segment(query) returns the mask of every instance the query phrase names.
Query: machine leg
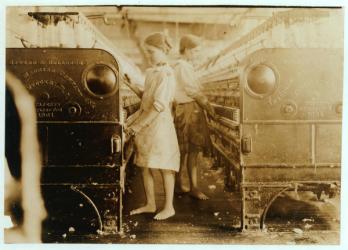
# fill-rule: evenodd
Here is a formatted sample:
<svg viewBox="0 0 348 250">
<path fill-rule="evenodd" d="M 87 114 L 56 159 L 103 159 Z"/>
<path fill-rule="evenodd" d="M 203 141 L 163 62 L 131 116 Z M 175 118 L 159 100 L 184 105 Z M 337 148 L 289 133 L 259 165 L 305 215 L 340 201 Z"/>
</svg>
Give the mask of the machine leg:
<svg viewBox="0 0 348 250">
<path fill-rule="evenodd" d="M 275 199 L 283 192 L 289 189 L 289 186 L 252 185 L 242 185 L 242 214 L 241 223 L 243 231 L 256 231 L 265 229 L 265 220 L 268 209 Z"/>
<path fill-rule="evenodd" d="M 105 234 L 113 234 L 122 232 L 122 207 L 121 192 L 118 192 L 119 188 L 112 187 L 86 188 L 82 188 L 72 187 L 72 190 L 76 192 L 81 194 L 85 199 L 94 209 L 98 219 L 98 232 Z"/>
</svg>

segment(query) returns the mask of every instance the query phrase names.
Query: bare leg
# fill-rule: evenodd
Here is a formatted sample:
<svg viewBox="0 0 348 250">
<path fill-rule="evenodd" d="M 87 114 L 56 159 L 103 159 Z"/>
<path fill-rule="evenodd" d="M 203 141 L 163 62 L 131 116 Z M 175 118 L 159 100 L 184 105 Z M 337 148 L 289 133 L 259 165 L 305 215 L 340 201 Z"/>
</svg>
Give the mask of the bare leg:
<svg viewBox="0 0 348 250">
<path fill-rule="evenodd" d="M 182 193 L 186 193 L 190 191 L 190 188 L 183 185 L 182 180 L 183 182 L 183 177 L 186 170 L 187 172 L 187 154 L 181 154 L 180 159 L 180 169 L 178 173 L 176 173 L 175 184 L 175 192 L 179 194 Z"/>
<path fill-rule="evenodd" d="M 148 168 L 142 168 L 142 175 L 145 192 L 146 198 L 146 205 L 131 211 L 130 214 L 131 215 L 143 213 L 154 213 L 156 210 L 155 195 L 154 186 L 154 182 L 152 170 Z"/>
<path fill-rule="evenodd" d="M 206 200 L 210 198 L 207 196 L 202 192 L 198 189 L 197 170 L 197 166 L 198 152 L 190 152 L 188 155 L 188 170 L 191 188 L 190 195 L 197 199 Z"/>
<path fill-rule="evenodd" d="M 175 175 L 173 171 L 171 170 L 160 170 L 162 175 L 164 185 L 165 195 L 165 203 L 163 208 L 154 218 L 154 219 L 159 220 L 163 220 L 175 215 L 175 211 L 173 205 L 174 188 L 175 180 Z"/>
</svg>

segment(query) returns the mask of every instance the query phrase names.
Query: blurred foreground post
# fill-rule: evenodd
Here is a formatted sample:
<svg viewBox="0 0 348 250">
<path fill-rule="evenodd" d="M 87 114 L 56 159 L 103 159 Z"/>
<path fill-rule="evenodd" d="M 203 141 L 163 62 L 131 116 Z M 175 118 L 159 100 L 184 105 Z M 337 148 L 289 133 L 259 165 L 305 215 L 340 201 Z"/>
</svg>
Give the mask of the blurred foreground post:
<svg viewBox="0 0 348 250">
<path fill-rule="evenodd" d="M 46 213 L 43 200 L 41 196 L 40 184 L 41 166 L 42 168 L 39 144 L 37 136 L 36 115 L 34 98 L 30 95 L 20 81 L 10 72 L 6 72 L 6 86 L 12 94 L 16 110 L 17 110 L 21 126 L 20 135 L 20 152 L 21 160 L 20 164 L 21 168 L 21 179 L 18 181 L 8 174 L 6 175 L 5 196 L 5 207 L 19 197 L 21 206 L 23 210 L 23 223 L 15 229 L 6 229 L 4 237 L 6 243 L 28 243 L 41 242 L 41 228 L 42 220 L 46 217 Z M 10 162 L 8 167 L 11 168 Z"/>
</svg>

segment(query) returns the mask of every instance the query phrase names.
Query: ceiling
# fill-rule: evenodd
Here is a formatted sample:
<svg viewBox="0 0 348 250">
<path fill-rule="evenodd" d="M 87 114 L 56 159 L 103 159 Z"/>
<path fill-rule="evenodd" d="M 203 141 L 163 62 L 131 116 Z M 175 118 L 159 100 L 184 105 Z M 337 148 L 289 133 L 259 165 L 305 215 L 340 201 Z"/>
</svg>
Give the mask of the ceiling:
<svg viewBox="0 0 348 250">
<path fill-rule="evenodd" d="M 149 7 L 127 6 L 120 7 L 116 6 L 97 6 L 90 7 L 87 6 L 83 7 L 78 7 L 79 11 L 83 12 L 88 18 L 97 18 L 101 15 L 106 18 L 122 19 L 126 14 L 129 19 L 138 21 L 151 22 L 197 23 L 218 24 L 227 24 L 234 25 L 238 20 L 247 18 L 248 19 L 253 19 L 262 20 L 272 15 L 274 8 L 256 8 L 234 7 Z"/>
</svg>

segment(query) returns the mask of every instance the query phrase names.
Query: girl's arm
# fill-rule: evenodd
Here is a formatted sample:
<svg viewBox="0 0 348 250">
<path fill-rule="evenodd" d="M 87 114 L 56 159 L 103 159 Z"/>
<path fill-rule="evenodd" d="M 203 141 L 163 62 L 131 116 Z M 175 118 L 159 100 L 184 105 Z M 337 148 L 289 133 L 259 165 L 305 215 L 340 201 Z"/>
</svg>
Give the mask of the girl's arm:
<svg viewBox="0 0 348 250">
<path fill-rule="evenodd" d="M 154 119 L 158 116 L 160 112 L 164 111 L 170 100 L 170 93 L 169 86 L 176 83 L 171 81 L 169 77 L 172 73 L 164 71 L 159 77 L 159 83 L 153 95 L 153 99 L 154 99 L 153 103 L 146 112 L 142 112 L 134 123 L 129 128 L 131 133 L 135 134 L 139 132 L 144 128 L 150 125 Z"/>
<path fill-rule="evenodd" d="M 197 94 L 193 97 L 192 97 L 198 104 L 202 109 L 206 110 L 208 114 L 212 119 L 217 120 L 219 119 L 219 117 L 216 113 L 214 109 L 211 105 L 206 96 L 205 96 L 201 94 Z"/>
<path fill-rule="evenodd" d="M 159 111 L 153 107 L 152 107 L 150 111 L 146 112 L 142 112 L 135 122 L 127 129 L 132 131 L 126 131 L 131 134 L 135 134 L 139 132 L 144 128 L 150 125 L 153 120 L 159 115 L 160 111 Z"/>
<path fill-rule="evenodd" d="M 185 63 L 187 64 L 183 64 L 179 65 L 177 69 L 178 75 L 179 80 L 184 83 L 184 88 L 187 95 L 196 101 L 201 108 L 205 110 L 211 118 L 216 120 L 219 118 L 212 106 L 211 106 L 209 101 L 207 97 L 201 93 L 199 81 L 193 68 L 191 64 Z"/>
</svg>

